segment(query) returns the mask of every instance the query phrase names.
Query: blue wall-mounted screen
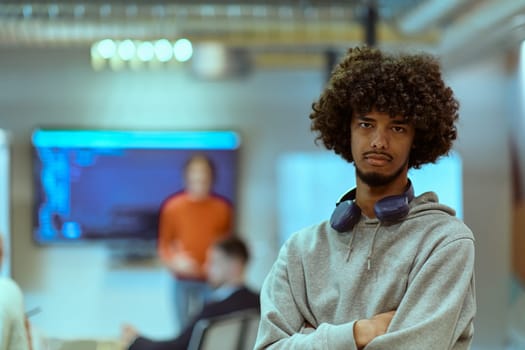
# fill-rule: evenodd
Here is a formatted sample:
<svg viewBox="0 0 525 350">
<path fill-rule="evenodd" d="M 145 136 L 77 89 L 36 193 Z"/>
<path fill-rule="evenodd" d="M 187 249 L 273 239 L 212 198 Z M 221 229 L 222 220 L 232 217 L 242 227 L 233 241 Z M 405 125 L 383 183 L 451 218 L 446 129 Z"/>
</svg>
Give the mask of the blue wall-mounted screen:
<svg viewBox="0 0 525 350">
<path fill-rule="evenodd" d="M 156 239 L 158 214 L 161 205 L 167 197 L 183 190 L 183 167 L 188 158 L 197 153 L 207 155 L 214 162 L 215 171 L 214 192 L 235 204 L 236 194 L 238 149 L 240 144 L 240 136 L 232 131 L 129 131 L 87 130 L 48 130 L 38 129 L 32 133 L 32 143 L 34 150 L 34 219 L 33 236 L 38 243 L 106 239 Z"/>
</svg>

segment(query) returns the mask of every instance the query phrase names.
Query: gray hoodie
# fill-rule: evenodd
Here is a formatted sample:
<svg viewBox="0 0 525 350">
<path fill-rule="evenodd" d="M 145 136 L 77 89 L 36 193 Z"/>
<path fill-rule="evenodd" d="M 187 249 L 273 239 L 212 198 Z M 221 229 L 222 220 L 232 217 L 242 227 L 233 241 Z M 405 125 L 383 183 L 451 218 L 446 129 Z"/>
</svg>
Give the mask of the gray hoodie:
<svg viewBox="0 0 525 350">
<path fill-rule="evenodd" d="M 326 222 L 296 232 L 283 246 L 276 261 L 264 282 L 261 293 L 261 320 L 255 349 L 300 349 L 357 350 L 353 334 L 354 323 L 358 320 L 368 318 L 380 313 L 397 310 L 385 334 L 376 338 L 366 346 L 366 350 L 394 350 L 469 349 L 473 334 L 473 320 L 476 310 L 474 284 L 474 238 L 469 228 L 455 217 L 452 209 L 440 204 L 435 193 L 428 192 L 412 200 L 408 216 L 400 222 L 385 227 L 378 220 L 362 217 L 350 232 L 338 233 Z M 305 322 L 314 327 L 305 328 Z"/>
</svg>

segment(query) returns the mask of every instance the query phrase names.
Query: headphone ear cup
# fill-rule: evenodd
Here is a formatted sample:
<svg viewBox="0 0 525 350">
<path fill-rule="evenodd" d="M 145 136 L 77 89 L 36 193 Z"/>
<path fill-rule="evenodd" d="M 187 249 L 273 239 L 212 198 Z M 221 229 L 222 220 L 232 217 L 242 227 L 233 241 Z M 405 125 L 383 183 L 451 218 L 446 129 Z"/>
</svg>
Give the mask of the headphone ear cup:
<svg viewBox="0 0 525 350">
<path fill-rule="evenodd" d="M 408 184 L 404 194 L 386 197 L 378 201 L 374 206 L 374 211 L 376 216 L 381 223 L 389 224 L 400 220 L 407 216 L 410 208 L 409 203 L 414 197 L 414 191 L 410 179 L 408 179 Z M 355 202 L 356 194 L 356 188 L 343 195 L 341 199 L 337 203 L 336 207 L 331 216 L 330 223 L 332 228 L 341 233 L 351 230 L 359 220 L 361 216 L 361 210 Z"/>
<path fill-rule="evenodd" d="M 408 180 L 408 185 L 406 190 L 403 194 L 399 195 L 389 196 L 382 199 L 377 202 L 374 206 L 374 211 L 376 216 L 381 222 L 386 224 L 396 222 L 402 219 L 408 215 L 410 207 L 409 208 L 409 203 L 414 197 L 414 191 L 410 180 Z"/>
<path fill-rule="evenodd" d="M 377 218 L 383 223 L 392 223 L 398 221 L 403 218 L 406 217 L 409 211 L 409 206 L 408 199 L 406 195 L 398 195 L 394 196 L 391 196 L 384 198 L 376 203 L 374 206 L 374 211 Z"/>
<path fill-rule="evenodd" d="M 330 221 L 331 227 L 337 231 L 341 233 L 350 230 L 358 221 L 361 215 L 361 211 L 359 207 L 355 205 L 353 200 L 345 200 L 337 205 L 331 216 Z"/>
</svg>

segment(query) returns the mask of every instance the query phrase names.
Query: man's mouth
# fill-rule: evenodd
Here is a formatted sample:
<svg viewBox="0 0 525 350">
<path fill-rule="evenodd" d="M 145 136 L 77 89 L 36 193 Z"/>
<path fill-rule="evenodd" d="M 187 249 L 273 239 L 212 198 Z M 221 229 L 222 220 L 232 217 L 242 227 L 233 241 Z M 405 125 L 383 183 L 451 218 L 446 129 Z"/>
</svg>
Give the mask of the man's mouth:
<svg viewBox="0 0 525 350">
<path fill-rule="evenodd" d="M 373 166 L 382 166 L 390 162 L 393 158 L 393 157 L 388 154 L 384 153 L 372 152 L 366 152 L 364 155 L 364 159 L 365 159 L 367 163 Z"/>
</svg>

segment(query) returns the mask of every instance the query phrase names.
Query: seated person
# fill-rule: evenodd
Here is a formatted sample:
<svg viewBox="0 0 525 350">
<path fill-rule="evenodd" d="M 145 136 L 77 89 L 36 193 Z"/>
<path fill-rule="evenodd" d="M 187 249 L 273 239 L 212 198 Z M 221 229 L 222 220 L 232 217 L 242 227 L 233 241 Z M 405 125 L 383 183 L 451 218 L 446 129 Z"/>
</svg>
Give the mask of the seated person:
<svg viewBox="0 0 525 350">
<path fill-rule="evenodd" d="M 14 281 L 9 278 L 0 276 L 0 349 L 5 350 L 26 350 L 30 349 L 29 325 L 25 316 L 24 311 L 23 296 L 19 287 Z M 1 268 L 3 257 L 3 245 L 2 236 L 0 233 L 0 268 Z"/>
<path fill-rule="evenodd" d="M 140 336 L 134 328 L 128 325 L 124 325 L 122 337 L 125 349 L 134 350 L 168 350 L 187 349 L 194 326 L 200 320 L 223 315 L 237 311 L 252 309 L 260 310 L 259 295 L 249 290 L 245 285 L 245 270 L 249 257 L 249 252 L 243 241 L 236 237 L 229 237 L 215 243 L 209 250 L 206 267 L 208 284 L 214 289 L 208 301 L 203 308 L 177 338 L 169 340 L 156 341 Z"/>
</svg>

